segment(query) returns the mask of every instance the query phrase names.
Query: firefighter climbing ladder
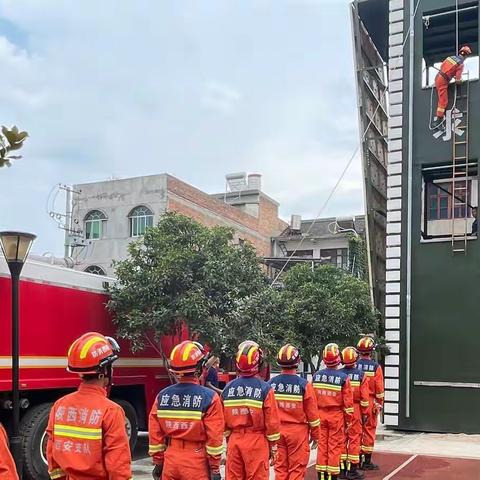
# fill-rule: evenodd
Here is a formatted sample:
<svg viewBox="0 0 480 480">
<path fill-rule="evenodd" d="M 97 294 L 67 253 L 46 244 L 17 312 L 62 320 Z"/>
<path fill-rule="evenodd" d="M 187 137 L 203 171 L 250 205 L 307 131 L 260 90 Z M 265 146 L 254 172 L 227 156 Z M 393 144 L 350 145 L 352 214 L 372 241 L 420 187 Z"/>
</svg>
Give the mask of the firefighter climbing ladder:
<svg viewBox="0 0 480 480">
<path fill-rule="evenodd" d="M 452 190 L 451 207 L 452 229 L 451 243 L 452 247 L 452 254 L 467 254 L 467 247 L 469 232 L 468 227 L 469 209 L 470 207 L 469 168 L 469 94 L 470 84 L 467 71 L 465 75 L 467 77 L 465 82 L 456 86 L 456 100 L 451 114 L 457 116 L 465 122 L 457 125 L 457 119 L 452 117 Z"/>
</svg>

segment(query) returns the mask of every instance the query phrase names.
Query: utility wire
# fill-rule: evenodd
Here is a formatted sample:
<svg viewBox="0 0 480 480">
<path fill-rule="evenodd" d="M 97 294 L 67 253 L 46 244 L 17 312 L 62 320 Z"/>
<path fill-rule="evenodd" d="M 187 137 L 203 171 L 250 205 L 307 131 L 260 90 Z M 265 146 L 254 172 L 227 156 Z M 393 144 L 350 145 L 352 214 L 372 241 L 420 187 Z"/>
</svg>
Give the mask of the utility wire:
<svg viewBox="0 0 480 480">
<path fill-rule="evenodd" d="M 370 127 L 373 123 L 373 120 L 388 92 L 388 86 L 383 93 L 383 98 L 378 100 L 378 104 L 370 120 L 361 137 L 361 138 L 352 155 L 343 169 L 339 178 L 330 192 L 317 215 L 312 222 L 306 232 L 301 238 L 299 243 L 292 252 L 284 264 L 279 272 L 275 277 L 270 286 L 272 288 L 284 271 L 288 264 L 294 256 L 310 233 L 315 224 L 321 216 L 338 189 L 346 174 L 362 145 Z M 403 51 L 409 37 L 412 27 L 410 26 L 405 36 L 402 46 L 402 53 L 392 58 L 398 58 L 403 55 Z M 420 0 L 417 1 L 413 16 L 415 18 L 420 4 Z M 390 71 L 394 71 L 401 65 L 397 64 Z"/>
</svg>

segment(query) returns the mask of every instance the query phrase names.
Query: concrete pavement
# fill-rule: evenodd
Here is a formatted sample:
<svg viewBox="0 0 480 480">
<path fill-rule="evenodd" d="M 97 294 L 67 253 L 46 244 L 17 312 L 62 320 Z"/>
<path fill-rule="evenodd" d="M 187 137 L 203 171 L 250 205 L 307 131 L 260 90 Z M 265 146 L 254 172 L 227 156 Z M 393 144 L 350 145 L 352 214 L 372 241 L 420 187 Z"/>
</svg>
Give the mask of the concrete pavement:
<svg viewBox="0 0 480 480">
<path fill-rule="evenodd" d="M 389 431 L 380 425 L 377 435 L 376 451 L 395 456 L 402 460 L 405 456 L 406 466 L 417 456 L 450 457 L 456 459 L 471 459 L 480 460 L 480 435 L 449 434 L 412 433 Z M 136 453 L 138 460 L 133 462 L 133 472 L 134 480 L 150 480 L 152 468 L 150 458 L 143 458 L 146 454 L 146 439 L 142 435 Z M 310 464 L 314 466 L 316 452 L 312 452 Z M 376 475 L 375 478 L 393 478 L 390 472 L 385 477 Z M 273 470 L 270 479 L 274 479 Z"/>
</svg>

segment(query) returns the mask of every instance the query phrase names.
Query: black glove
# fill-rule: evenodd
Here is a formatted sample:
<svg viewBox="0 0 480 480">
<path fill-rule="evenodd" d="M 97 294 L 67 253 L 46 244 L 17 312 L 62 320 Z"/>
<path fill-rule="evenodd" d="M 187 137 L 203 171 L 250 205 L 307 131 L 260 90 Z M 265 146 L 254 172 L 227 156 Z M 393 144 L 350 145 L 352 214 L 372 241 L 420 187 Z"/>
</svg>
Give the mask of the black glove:
<svg viewBox="0 0 480 480">
<path fill-rule="evenodd" d="M 154 480 L 161 480 L 163 469 L 163 464 L 159 465 L 158 463 L 154 468 L 152 472 L 152 476 Z"/>
<path fill-rule="evenodd" d="M 212 471 L 211 476 L 211 480 L 222 480 L 220 473 L 213 473 Z"/>
</svg>

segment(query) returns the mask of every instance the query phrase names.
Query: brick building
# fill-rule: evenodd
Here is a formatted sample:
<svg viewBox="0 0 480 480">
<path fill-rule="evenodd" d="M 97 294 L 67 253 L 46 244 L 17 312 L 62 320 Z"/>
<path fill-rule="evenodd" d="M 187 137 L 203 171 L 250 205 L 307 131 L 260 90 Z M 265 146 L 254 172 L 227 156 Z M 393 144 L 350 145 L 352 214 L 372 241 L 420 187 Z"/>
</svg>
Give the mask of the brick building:
<svg viewBox="0 0 480 480">
<path fill-rule="evenodd" d="M 78 229 L 78 233 L 68 238 L 67 243 L 70 247 L 70 254 L 74 260 L 76 269 L 102 274 L 112 275 L 112 260 L 126 259 L 128 243 L 144 234 L 145 228 L 155 224 L 165 212 L 178 212 L 188 216 L 207 226 L 219 225 L 234 228 L 236 242 L 248 241 L 252 243 L 260 256 L 271 256 L 271 238 L 281 233 L 288 225 L 278 217 L 279 204 L 261 191 L 261 177 L 257 175 L 235 174 L 227 176 L 227 187 L 224 193 L 210 195 L 168 174 L 156 175 L 75 185 L 71 209 L 72 213 L 72 230 Z"/>
</svg>

